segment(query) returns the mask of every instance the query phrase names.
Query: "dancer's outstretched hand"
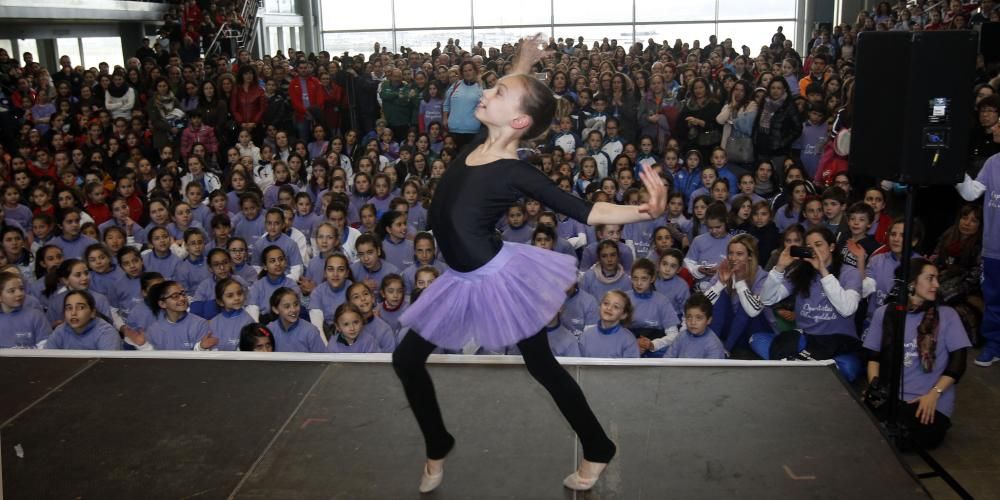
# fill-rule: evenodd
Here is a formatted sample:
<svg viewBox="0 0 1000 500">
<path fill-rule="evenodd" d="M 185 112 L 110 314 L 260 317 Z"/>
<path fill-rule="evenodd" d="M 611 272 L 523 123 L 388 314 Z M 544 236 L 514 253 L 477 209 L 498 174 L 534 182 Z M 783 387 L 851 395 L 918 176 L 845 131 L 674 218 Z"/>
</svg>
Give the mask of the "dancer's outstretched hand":
<svg viewBox="0 0 1000 500">
<path fill-rule="evenodd" d="M 640 213 L 648 214 L 652 220 L 659 217 L 666 211 L 667 201 L 667 189 L 662 179 L 650 168 L 645 166 L 640 169 L 640 177 L 649 195 L 649 201 L 640 205 L 639 208 Z"/>
<path fill-rule="evenodd" d="M 542 33 L 538 33 L 531 37 L 521 39 L 518 46 L 518 51 L 515 60 L 515 64 L 514 73 L 529 74 L 536 63 L 553 52 L 549 48 Z"/>
</svg>

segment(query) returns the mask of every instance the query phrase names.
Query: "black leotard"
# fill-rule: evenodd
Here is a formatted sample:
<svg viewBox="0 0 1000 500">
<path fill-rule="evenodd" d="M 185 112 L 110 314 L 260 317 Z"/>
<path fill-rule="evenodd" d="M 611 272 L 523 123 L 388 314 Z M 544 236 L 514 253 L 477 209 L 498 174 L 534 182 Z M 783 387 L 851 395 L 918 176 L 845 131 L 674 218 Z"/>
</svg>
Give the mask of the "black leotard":
<svg viewBox="0 0 1000 500">
<path fill-rule="evenodd" d="M 429 222 L 444 259 L 450 267 L 460 272 L 468 272 L 483 266 L 500 251 L 504 241 L 496 230 L 496 223 L 515 201 L 526 196 L 539 201 L 546 207 L 586 224 L 592 207 L 591 203 L 561 190 L 537 168 L 524 161 L 506 159 L 471 167 L 466 164 L 466 157 L 478 144 L 472 144 L 450 164 L 435 190 L 428 216 Z"/>
</svg>

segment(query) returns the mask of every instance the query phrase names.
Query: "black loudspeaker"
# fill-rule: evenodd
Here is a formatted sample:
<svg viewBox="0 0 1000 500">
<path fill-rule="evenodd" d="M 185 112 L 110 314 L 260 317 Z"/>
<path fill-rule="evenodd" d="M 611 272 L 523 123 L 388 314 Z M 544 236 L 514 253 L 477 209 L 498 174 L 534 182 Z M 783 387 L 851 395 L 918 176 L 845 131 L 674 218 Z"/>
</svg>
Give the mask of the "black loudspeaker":
<svg viewBox="0 0 1000 500">
<path fill-rule="evenodd" d="M 989 22 L 981 24 L 980 45 L 980 51 L 983 55 L 985 64 L 991 64 L 1000 63 L 1000 22 Z"/>
<path fill-rule="evenodd" d="M 973 121 L 973 88 L 979 35 L 973 31 L 935 31 L 931 32 L 864 32 L 857 38 L 856 77 L 849 163 L 851 174 L 917 185 L 944 185 L 961 181 L 968 162 L 968 137 Z"/>
</svg>

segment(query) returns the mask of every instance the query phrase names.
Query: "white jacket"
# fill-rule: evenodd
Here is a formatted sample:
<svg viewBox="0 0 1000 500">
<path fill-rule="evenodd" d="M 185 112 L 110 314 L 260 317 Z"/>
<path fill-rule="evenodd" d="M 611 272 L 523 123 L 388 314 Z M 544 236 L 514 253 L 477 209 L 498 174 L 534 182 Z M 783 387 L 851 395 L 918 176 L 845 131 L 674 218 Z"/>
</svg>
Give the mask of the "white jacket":
<svg viewBox="0 0 1000 500">
<path fill-rule="evenodd" d="M 105 92 L 105 107 L 111 114 L 113 119 L 121 118 L 130 119 L 132 110 L 135 104 L 135 92 L 133 88 L 129 87 L 121 97 L 113 97 L 109 92 Z"/>
</svg>

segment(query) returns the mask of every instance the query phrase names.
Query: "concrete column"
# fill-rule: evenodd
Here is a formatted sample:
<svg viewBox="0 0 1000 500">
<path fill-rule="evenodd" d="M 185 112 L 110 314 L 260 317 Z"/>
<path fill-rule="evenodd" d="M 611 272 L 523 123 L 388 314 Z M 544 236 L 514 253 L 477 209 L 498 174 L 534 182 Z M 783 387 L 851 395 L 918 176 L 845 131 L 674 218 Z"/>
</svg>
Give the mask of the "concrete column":
<svg viewBox="0 0 1000 500">
<path fill-rule="evenodd" d="M 864 0 L 839 0 L 840 11 L 834 13 L 835 22 L 839 24 L 844 23 L 854 24 L 855 23 L 858 12 L 867 8 L 868 1 Z"/>
<path fill-rule="evenodd" d="M 144 30 L 144 26 L 142 22 L 128 22 L 126 23 L 120 23 L 119 27 L 123 53 L 123 60 L 127 62 L 128 59 L 134 56 L 136 50 L 142 46 L 142 40 L 145 35 Z"/>
<path fill-rule="evenodd" d="M 52 72 L 56 71 L 59 67 L 58 62 L 59 55 L 57 55 L 55 44 L 55 39 L 36 39 L 37 48 L 37 52 L 35 55 L 35 61 L 45 68 Z"/>
<path fill-rule="evenodd" d="M 315 0 L 297 0 L 295 4 L 297 13 L 301 15 L 303 19 L 302 34 L 300 38 L 300 42 L 296 44 L 297 49 L 301 45 L 301 50 L 307 54 L 311 52 L 317 52 L 322 49 L 319 39 L 321 24 L 321 9 Z"/>
</svg>

